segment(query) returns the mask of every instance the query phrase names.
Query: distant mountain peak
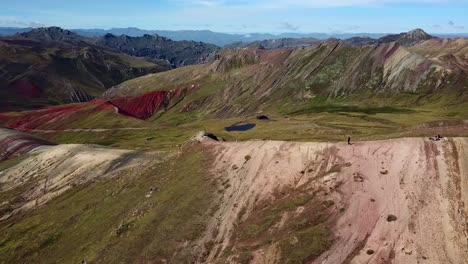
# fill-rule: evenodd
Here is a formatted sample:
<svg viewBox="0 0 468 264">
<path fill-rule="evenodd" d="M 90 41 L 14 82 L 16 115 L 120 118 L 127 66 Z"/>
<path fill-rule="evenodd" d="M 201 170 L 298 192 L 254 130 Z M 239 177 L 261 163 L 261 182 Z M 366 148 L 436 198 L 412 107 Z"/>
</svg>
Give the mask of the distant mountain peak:
<svg viewBox="0 0 468 264">
<path fill-rule="evenodd" d="M 415 44 L 429 39 L 434 38 L 434 37 L 430 35 L 423 30 L 419 28 L 417 28 L 407 32 L 403 32 L 399 34 L 394 34 L 385 36 L 379 39 L 378 41 L 384 43 L 393 42 L 397 42 L 405 46 L 411 46 Z"/>
<path fill-rule="evenodd" d="M 431 38 L 433 37 L 427 33 L 422 29 L 418 28 L 415 29 L 411 30 L 406 33 L 406 35 L 414 37 Z"/>
<path fill-rule="evenodd" d="M 62 41 L 75 44 L 81 42 L 85 40 L 85 38 L 69 30 L 63 29 L 59 27 L 54 26 L 52 27 L 43 27 L 30 30 L 31 31 L 16 34 L 16 36 L 24 38 L 33 39 L 39 41 Z"/>
<path fill-rule="evenodd" d="M 51 26 L 53 27 L 42 27 L 34 29 L 31 30 L 31 31 L 23 33 L 22 34 L 42 33 L 49 34 L 60 34 L 73 35 L 77 35 L 77 36 L 79 35 L 69 30 L 61 28 L 56 26 Z"/>
</svg>

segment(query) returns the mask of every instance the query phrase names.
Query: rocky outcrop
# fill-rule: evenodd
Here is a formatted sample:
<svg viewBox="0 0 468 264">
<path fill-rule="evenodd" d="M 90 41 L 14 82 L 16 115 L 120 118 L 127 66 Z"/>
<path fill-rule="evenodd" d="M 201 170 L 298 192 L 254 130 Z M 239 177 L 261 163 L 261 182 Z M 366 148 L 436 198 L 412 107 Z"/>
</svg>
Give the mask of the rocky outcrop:
<svg viewBox="0 0 468 264">
<path fill-rule="evenodd" d="M 67 44 L 80 46 L 81 45 L 88 45 L 88 39 L 73 32 L 59 27 L 40 27 L 42 28 L 33 29 L 30 31 L 25 32 L 16 34 L 15 36 L 21 38 L 34 40 L 39 41 L 50 41 L 66 43 Z"/>
<path fill-rule="evenodd" d="M 106 34 L 104 37 L 98 38 L 95 42 L 97 45 L 110 48 L 133 56 L 154 58 L 168 61 L 173 67 L 177 67 L 194 64 L 198 64 L 206 62 L 212 53 L 219 49 L 217 46 L 200 42 L 188 41 L 175 41 L 156 35 L 150 35 L 146 34 L 141 37 L 131 37 L 123 35 L 119 36 L 115 36 L 111 34 Z"/>
<path fill-rule="evenodd" d="M 206 140 L 210 140 L 210 139 L 215 141 L 219 141 L 218 137 L 214 134 L 210 132 L 204 131 L 200 131 L 194 135 L 189 141 L 190 142 L 202 142 Z"/>
</svg>

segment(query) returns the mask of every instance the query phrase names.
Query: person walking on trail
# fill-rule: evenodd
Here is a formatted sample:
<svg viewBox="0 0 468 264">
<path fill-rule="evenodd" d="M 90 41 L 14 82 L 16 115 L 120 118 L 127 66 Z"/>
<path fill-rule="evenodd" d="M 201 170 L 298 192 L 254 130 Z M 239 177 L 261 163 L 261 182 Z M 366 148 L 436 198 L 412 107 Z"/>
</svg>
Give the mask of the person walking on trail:
<svg viewBox="0 0 468 264">
<path fill-rule="evenodd" d="M 352 145 L 351 142 L 351 138 L 349 136 L 348 138 L 348 145 Z"/>
</svg>

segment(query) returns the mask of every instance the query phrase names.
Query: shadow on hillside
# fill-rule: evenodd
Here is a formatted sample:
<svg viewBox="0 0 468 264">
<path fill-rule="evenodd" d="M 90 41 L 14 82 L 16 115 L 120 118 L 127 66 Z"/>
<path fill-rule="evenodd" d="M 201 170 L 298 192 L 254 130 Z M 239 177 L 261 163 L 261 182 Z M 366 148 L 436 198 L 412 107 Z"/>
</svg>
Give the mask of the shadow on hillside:
<svg viewBox="0 0 468 264">
<path fill-rule="evenodd" d="M 374 115 L 380 113 L 400 114 L 407 113 L 405 114 L 412 113 L 416 113 L 416 111 L 411 109 L 399 108 L 392 107 L 388 106 L 378 107 L 365 107 L 342 105 L 324 105 L 320 106 L 314 106 L 299 110 L 291 112 L 290 114 L 294 115 L 316 113 L 324 113 L 322 112 L 333 113 L 348 112 L 361 113 L 370 115 Z"/>
</svg>

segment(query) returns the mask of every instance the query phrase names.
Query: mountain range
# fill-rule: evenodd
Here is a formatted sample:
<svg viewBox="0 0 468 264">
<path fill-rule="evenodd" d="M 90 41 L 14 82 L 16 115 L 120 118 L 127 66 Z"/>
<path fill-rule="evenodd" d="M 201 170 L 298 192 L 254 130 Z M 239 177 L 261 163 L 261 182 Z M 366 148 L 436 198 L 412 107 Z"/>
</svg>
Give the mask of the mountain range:
<svg viewBox="0 0 468 264">
<path fill-rule="evenodd" d="M 435 37 L 428 34 L 421 29 L 415 29 L 408 32 L 404 32 L 397 34 L 386 35 L 376 39 L 368 37 L 353 37 L 342 40 L 340 40 L 350 45 L 359 46 L 370 45 L 376 43 L 384 43 L 397 42 L 403 45 L 409 46 Z M 267 49 L 286 48 L 307 47 L 324 41 L 325 40 L 314 38 L 282 38 L 278 39 L 269 39 L 260 41 L 246 42 L 238 42 L 225 46 L 231 48 L 263 48 Z M 327 40 L 336 39 L 334 38 L 330 38 Z"/>
<path fill-rule="evenodd" d="M 13 36 L 24 39 L 30 39 L 40 41 L 53 41 L 70 44 L 75 46 L 92 45 L 109 48 L 115 51 L 122 52 L 134 56 L 165 60 L 170 63 L 173 67 L 178 67 L 191 64 L 202 63 L 208 58 L 210 54 L 219 49 L 216 45 L 192 41 L 175 41 L 156 35 L 144 35 L 140 37 L 132 37 L 124 35 L 116 36 L 109 33 L 103 36 L 90 38 L 82 36 L 69 30 L 56 27 L 34 29 L 27 32 L 19 33 Z"/>
<path fill-rule="evenodd" d="M 37 108 L 46 105 L 88 101 L 101 95 L 106 89 L 123 81 L 150 73 L 153 73 L 170 69 L 170 65 L 166 62 L 161 60 L 150 60 L 134 57 L 93 46 L 72 46 L 62 43 L 13 38 L 0 38 L 0 111 Z"/>
<path fill-rule="evenodd" d="M 36 108 L 46 105 L 88 101 L 101 95 L 105 90 L 126 80 L 150 73 L 168 70 L 174 67 L 204 62 L 218 48 L 214 45 L 188 41 L 173 41 L 162 37 L 146 35 L 142 37 L 115 36 L 108 34 L 103 37 L 89 38 L 81 36 L 73 32 L 56 27 L 34 29 L 8 37 L 0 38 L 0 69 L 2 73 L 0 77 L 0 111 Z"/>
<path fill-rule="evenodd" d="M 466 232 L 468 181 L 468 38 L 436 38 L 420 29 L 377 37 L 326 38 L 286 38 L 236 43 L 227 48 L 195 41 L 177 41 L 153 34 L 134 36 L 108 34 L 86 37 L 69 30 L 53 27 L 30 30 L 0 39 L 0 263 L 220 263 L 241 264 L 264 263 L 338 263 L 464 263 L 468 258 Z"/>
<path fill-rule="evenodd" d="M 277 111 L 282 108 L 292 112 L 307 112 L 315 106 L 313 102 L 328 101 L 358 101 L 363 104 L 377 105 L 384 104 L 409 106 L 441 103 L 453 106 L 462 105 L 468 98 L 466 71 L 468 70 L 465 56 L 468 50 L 468 39 L 445 39 L 431 38 L 413 45 L 404 45 L 397 42 L 384 43 L 380 42 L 365 46 L 353 46 L 335 39 L 328 40 L 305 48 L 285 48 L 269 50 L 252 48 L 246 49 L 224 49 L 217 53 L 214 61 L 209 64 L 198 65 L 187 69 L 182 68 L 141 78 L 132 79 L 112 88 L 104 93 L 108 97 L 136 95 L 159 89 L 167 89 L 194 84 L 201 87 L 193 96 L 189 96 L 172 110 L 174 114 L 194 111 L 201 114 L 218 117 L 228 117 L 253 114 L 259 111 Z M 407 35 L 400 36 L 406 44 L 416 42 L 421 36 L 412 32 Z M 410 42 L 408 36 L 417 36 Z"/>
<path fill-rule="evenodd" d="M 326 39 L 330 38 L 347 39 L 355 37 L 369 37 L 375 39 L 391 34 L 387 33 L 302 33 L 284 33 L 278 34 L 258 33 L 232 34 L 215 32 L 208 30 L 180 30 L 176 31 L 164 30 L 146 30 L 133 27 L 127 28 L 97 29 L 71 29 L 71 31 L 87 37 L 96 37 L 103 36 L 107 34 L 112 34 L 117 36 L 122 35 L 126 35 L 132 37 L 139 37 L 147 34 L 152 35 L 156 34 L 174 40 L 189 40 L 214 44 L 219 46 L 223 46 L 237 42 L 249 42 L 260 41 L 270 39 L 299 38 L 307 38 Z M 7 36 L 32 30 L 34 28 L 22 28 L 0 27 L 0 36 Z M 468 37 L 468 33 L 449 34 L 445 33 L 443 34 L 432 34 L 432 35 L 443 38 Z"/>
<path fill-rule="evenodd" d="M 313 82 L 307 77 L 301 81 L 305 87 L 324 86 L 327 90 L 341 82 L 348 84 L 368 80 L 366 86 L 388 85 L 394 81 L 412 91 L 431 73 L 438 81 L 448 71 L 441 71 L 439 62 L 427 60 L 412 51 L 412 47 L 434 38 L 419 28 L 405 33 L 384 36 L 376 40 L 369 38 L 351 38 L 343 41 L 336 39 L 321 40 L 312 38 L 298 39 L 291 38 L 267 40 L 248 43 L 237 43 L 229 46 L 239 48 L 249 48 L 245 51 L 227 48 L 223 50 L 214 45 L 191 41 L 175 41 L 156 35 L 145 35 L 141 37 L 117 36 L 109 34 L 99 37 L 85 37 L 68 30 L 55 27 L 36 29 L 1 39 L 4 46 L 2 69 L 6 73 L 2 75 L 4 108 L 12 108 L 16 102 L 22 102 L 18 107 L 74 102 L 88 101 L 100 96 L 107 89 L 124 81 L 138 76 L 192 64 L 209 63 L 194 69 L 204 72 L 213 67 L 213 63 L 218 62 L 217 71 L 257 63 L 262 72 L 250 71 L 246 80 L 239 80 L 242 86 L 249 85 L 258 91 L 265 85 L 272 89 L 271 81 L 277 84 L 296 82 L 296 77 L 286 75 L 285 79 L 268 78 L 257 84 L 265 76 L 283 76 L 288 72 L 295 70 L 291 65 L 305 64 L 295 60 L 301 58 L 322 58 L 309 75 L 318 78 L 321 64 L 335 57 L 331 72 L 325 71 L 322 78 Z M 393 45 L 391 49 L 402 50 L 402 54 L 411 58 L 411 65 L 415 62 L 434 66 L 424 66 L 424 75 L 409 78 L 413 81 L 408 82 L 408 75 L 416 69 L 405 67 L 404 74 L 398 82 L 399 74 L 392 74 L 387 70 L 382 72 L 385 62 L 371 61 L 382 56 L 363 53 L 384 49 L 384 44 Z M 289 48 L 281 52 L 293 54 L 300 53 L 296 48 L 303 48 L 312 46 L 303 51 L 311 55 L 284 57 L 284 65 L 290 65 L 287 69 L 280 65 L 261 67 L 265 62 L 259 60 L 262 56 L 275 57 L 277 53 L 260 52 L 259 50 Z M 317 93 L 327 98 L 330 94 L 318 88 L 313 91 L 300 91 L 311 95 Z M 176 77 L 182 81 L 181 86 L 194 79 Z M 348 61 L 348 56 L 358 56 L 361 60 Z M 199 73 L 195 76 L 204 76 L 208 79 L 214 79 L 208 74 Z M 31 99 L 26 102 L 18 99 L 25 96 Z M 456 41 L 446 40 L 450 43 L 464 43 L 463 40 Z M 337 76 L 350 80 L 338 81 Z M 369 73 L 368 66 L 369 62 L 373 65 Z M 338 50 L 345 54 L 335 54 Z M 13 54 L 22 54 L 15 58 Z M 374 83 L 377 79 L 382 84 Z M 439 75 L 435 76 L 434 68 Z M 171 74 L 177 76 L 177 71 Z M 228 86 L 235 85 L 228 82 Z"/>
</svg>

